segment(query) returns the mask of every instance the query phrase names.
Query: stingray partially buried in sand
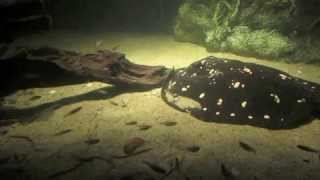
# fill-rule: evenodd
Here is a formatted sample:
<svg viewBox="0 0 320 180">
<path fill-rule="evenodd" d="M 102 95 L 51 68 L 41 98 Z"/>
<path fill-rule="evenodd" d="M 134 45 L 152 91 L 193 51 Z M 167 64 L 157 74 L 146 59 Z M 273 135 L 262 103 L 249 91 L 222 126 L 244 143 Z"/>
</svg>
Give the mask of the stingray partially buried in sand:
<svg viewBox="0 0 320 180">
<path fill-rule="evenodd" d="M 171 76 L 164 85 L 162 91 L 162 98 L 171 106 L 183 112 L 188 112 L 192 115 L 205 121 L 214 122 L 236 124 L 244 124 L 271 129 L 283 129 L 294 128 L 306 123 L 318 116 L 320 111 L 320 85 L 294 77 L 284 72 L 264 66 L 251 63 L 246 63 L 235 60 L 222 59 L 211 56 L 195 62 L 186 68 L 179 69 L 171 74 Z"/>
</svg>

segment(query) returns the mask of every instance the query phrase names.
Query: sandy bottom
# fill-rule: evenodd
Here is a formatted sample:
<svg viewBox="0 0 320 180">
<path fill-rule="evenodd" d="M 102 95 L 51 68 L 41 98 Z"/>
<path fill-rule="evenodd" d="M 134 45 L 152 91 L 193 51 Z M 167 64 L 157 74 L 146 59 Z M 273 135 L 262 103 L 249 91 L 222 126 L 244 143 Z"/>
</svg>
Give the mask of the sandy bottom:
<svg viewBox="0 0 320 180">
<path fill-rule="evenodd" d="M 32 107 L 49 102 L 64 102 L 62 107 L 41 112 L 32 123 L 26 124 L 16 124 L 8 128 L 8 133 L 0 136 L 0 173 L 9 172 L 33 179 L 114 179 L 129 180 L 134 179 L 145 180 L 159 179 L 200 180 L 227 179 L 231 176 L 236 179 L 251 180 L 284 180 L 320 179 L 320 154 L 300 150 L 296 145 L 305 145 L 320 150 L 320 121 L 316 120 L 309 124 L 292 130 L 281 130 L 273 131 L 256 127 L 225 124 L 207 123 L 175 110 L 165 104 L 160 97 L 160 88 L 145 92 L 115 93 L 116 89 L 109 85 L 97 82 L 89 82 L 83 84 L 63 86 L 50 88 L 38 88 L 19 91 L 5 99 L 7 103 L 18 108 Z M 89 34 L 69 32 L 52 32 L 18 40 L 16 44 L 35 46 L 47 45 L 65 49 L 75 50 L 83 52 L 92 52 L 98 49 L 118 47 L 118 51 L 125 53 L 130 60 L 137 63 L 153 65 L 164 65 L 168 67 L 184 67 L 197 60 L 210 55 L 237 59 L 267 65 L 316 82 L 320 82 L 320 67 L 300 64 L 290 64 L 261 60 L 222 53 L 209 53 L 202 47 L 193 44 L 176 42 L 172 37 L 164 34 L 117 33 L 103 33 Z M 140 144 L 144 139 L 145 143 L 135 151 L 140 153 L 124 156 L 124 147 L 130 140 L 136 142 L 131 144 Z M 240 142 L 246 143 L 256 151 L 254 152 L 240 146 Z M 83 107 L 79 111 L 69 116 L 65 114 L 79 107 Z M 33 101 L 28 100 L 35 95 L 42 97 Z"/>
</svg>

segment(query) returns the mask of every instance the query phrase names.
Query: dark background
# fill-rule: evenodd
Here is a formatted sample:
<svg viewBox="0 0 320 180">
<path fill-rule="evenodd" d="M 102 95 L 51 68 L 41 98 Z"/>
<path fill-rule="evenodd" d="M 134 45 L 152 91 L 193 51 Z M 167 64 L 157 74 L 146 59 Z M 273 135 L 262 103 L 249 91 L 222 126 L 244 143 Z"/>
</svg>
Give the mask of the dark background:
<svg viewBox="0 0 320 180">
<path fill-rule="evenodd" d="M 46 0 L 46 5 L 41 4 L 39 0 L 1 0 L 0 5 L 0 27 L 1 39 L 7 41 L 19 35 L 23 35 L 30 33 L 55 29 L 64 29 L 78 31 L 112 31 L 159 32 L 171 32 L 178 9 L 183 0 Z M 31 21 L 21 21 L 21 19 L 28 17 L 36 16 L 38 15 L 48 15 L 52 17 L 52 25 L 49 25 L 48 18 L 44 16 Z"/>
</svg>

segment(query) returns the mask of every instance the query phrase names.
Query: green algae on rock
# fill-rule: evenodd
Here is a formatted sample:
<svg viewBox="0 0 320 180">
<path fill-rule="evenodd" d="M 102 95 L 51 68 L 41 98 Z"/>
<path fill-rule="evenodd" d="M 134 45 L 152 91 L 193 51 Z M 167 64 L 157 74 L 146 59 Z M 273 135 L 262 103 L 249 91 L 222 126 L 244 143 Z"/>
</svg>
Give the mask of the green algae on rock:
<svg viewBox="0 0 320 180">
<path fill-rule="evenodd" d="M 221 0 L 188 0 L 182 4 L 178 12 L 174 29 L 174 33 L 177 40 L 191 42 L 203 45 L 210 51 L 224 51 L 247 55 L 252 55 L 257 57 L 290 59 L 291 62 L 302 61 L 312 63 L 320 62 L 319 47 L 316 43 L 320 13 L 315 11 L 320 4 L 313 0 L 307 3 L 299 2 L 302 0 L 274 0 L 264 1 L 260 0 L 256 1 L 248 0 L 233 0 L 229 1 Z M 310 39 L 306 43 L 305 39 Z"/>
</svg>

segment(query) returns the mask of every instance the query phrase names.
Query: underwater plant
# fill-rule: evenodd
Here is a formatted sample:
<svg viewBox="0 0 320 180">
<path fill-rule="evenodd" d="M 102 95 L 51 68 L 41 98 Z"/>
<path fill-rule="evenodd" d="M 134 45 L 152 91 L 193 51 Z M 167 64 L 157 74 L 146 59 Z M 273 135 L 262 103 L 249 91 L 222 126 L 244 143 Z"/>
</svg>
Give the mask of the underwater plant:
<svg viewBox="0 0 320 180">
<path fill-rule="evenodd" d="M 210 51 L 227 51 L 246 55 L 250 55 L 267 58 L 278 58 L 290 60 L 291 62 L 300 61 L 319 63 L 320 56 L 318 55 L 319 47 L 315 42 L 319 39 L 319 32 L 320 13 L 315 10 L 320 4 L 313 0 L 305 4 L 300 0 L 275 0 L 265 1 L 259 0 L 255 1 L 249 0 L 189 0 L 181 5 L 176 20 L 176 24 L 174 28 L 174 33 L 177 40 L 196 43 L 204 46 Z M 307 43 L 305 39 L 311 40 Z"/>
</svg>

